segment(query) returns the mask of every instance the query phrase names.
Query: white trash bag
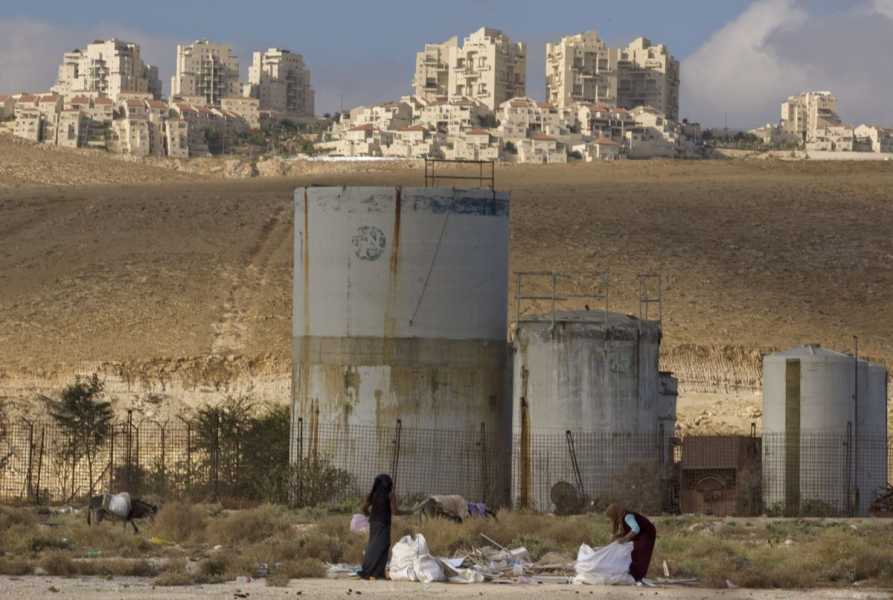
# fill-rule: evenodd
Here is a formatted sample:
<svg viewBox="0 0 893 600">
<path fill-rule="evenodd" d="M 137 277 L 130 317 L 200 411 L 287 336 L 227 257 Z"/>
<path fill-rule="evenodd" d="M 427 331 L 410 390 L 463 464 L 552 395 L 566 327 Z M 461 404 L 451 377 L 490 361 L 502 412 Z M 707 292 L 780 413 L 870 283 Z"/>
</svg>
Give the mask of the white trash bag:
<svg viewBox="0 0 893 600">
<path fill-rule="evenodd" d="M 389 576 L 392 581 L 410 581 L 428 583 L 439 581 L 445 581 L 446 577 L 440 563 L 430 553 L 425 538 L 421 533 L 416 536 L 406 536 L 400 539 L 392 548 L 390 562 L 388 568 Z"/>
<path fill-rule="evenodd" d="M 364 515 L 360 514 L 354 514 L 351 519 L 350 530 L 355 533 L 361 534 L 369 531 L 369 522 L 368 518 Z"/>
<path fill-rule="evenodd" d="M 601 585 L 632 585 L 636 582 L 629 573 L 633 543 L 612 543 L 606 546 L 594 549 L 584 544 L 580 547 L 575 565 L 576 576 L 574 580 L 574 584 Z"/>
<path fill-rule="evenodd" d="M 129 493 L 125 492 L 117 494 L 111 495 L 108 500 L 108 511 L 121 519 L 126 519 L 130 513 L 131 507 L 131 498 Z"/>
</svg>

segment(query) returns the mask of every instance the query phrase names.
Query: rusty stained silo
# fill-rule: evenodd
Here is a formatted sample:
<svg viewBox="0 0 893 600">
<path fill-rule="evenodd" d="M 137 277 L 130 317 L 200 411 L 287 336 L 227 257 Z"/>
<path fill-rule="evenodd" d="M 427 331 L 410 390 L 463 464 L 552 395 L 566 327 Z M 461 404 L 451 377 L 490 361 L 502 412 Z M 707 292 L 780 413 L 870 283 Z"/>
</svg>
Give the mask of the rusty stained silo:
<svg viewBox="0 0 893 600">
<path fill-rule="evenodd" d="M 561 510 L 556 499 L 562 487 L 592 501 L 611 501 L 619 486 L 635 487 L 634 479 L 653 481 L 662 477 L 662 468 L 670 461 L 669 444 L 675 424 L 676 383 L 670 374 L 658 372 L 661 332 L 660 323 L 600 310 L 562 312 L 516 323 L 513 332 L 514 366 L 513 393 L 513 504 L 540 510 Z M 657 495 L 662 493 L 657 485 L 648 492 Z M 655 497 L 652 502 L 659 505 L 663 499 Z"/>
<path fill-rule="evenodd" d="M 509 232 L 509 194 L 480 189 L 468 190 L 380 187 L 309 187 L 295 191 L 294 344 L 292 461 L 320 456 L 352 475 L 357 492 L 365 492 L 377 472 L 395 472 L 400 495 L 448 493 L 495 502 L 507 500 L 508 483 L 500 484 L 497 454 L 507 455 L 511 410 L 507 370 L 507 279 Z"/>
<path fill-rule="evenodd" d="M 887 481 L 887 373 L 885 368 L 850 355 L 825 349 L 817 344 L 809 344 L 763 357 L 763 498 L 766 510 L 773 514 L 800 515 L 865 515 L 876 494 L 885 488 Z"/>
</svg>

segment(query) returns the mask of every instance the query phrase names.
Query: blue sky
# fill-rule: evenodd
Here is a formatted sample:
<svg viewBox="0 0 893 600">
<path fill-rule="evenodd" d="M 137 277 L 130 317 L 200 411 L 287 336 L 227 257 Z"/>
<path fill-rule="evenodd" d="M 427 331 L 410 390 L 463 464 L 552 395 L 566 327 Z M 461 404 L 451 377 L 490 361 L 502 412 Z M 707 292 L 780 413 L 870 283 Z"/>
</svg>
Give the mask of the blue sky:
<svg viewBox="0 0 893 600">
<path fill-rule="evenodd" d="M 561 36 L 595 28 L 610 44 L 624 44 L 640 34 L 666 45 L 683 64 L 682 114 L 709 124 L 756 125 L 777 118 L 777 105 L 787 96 L 801 91 L 798 86 L 825 88 L 837 83 L 846 118 L 848 104 L 855 120 L 893 119 L 893 109 L 861 97 L 890 94 L 889 83 L 872 83 L 871 73 L 840 75 L 839 55 L 832 69 L 821 66 L 842 47 L 851 49 L 868 28 L 879 51 L 892 50 L 893 38 L 893 0 L 640 0 L 635 3 L 595 0 L 453 0 L 447 3 L 401 0 L 321 2 L 268 0 L 254 2 L 170 0 L 147 2 L 45 0 L 38 3 L 4 2 L 0 9 L 0 92 L 47 88 L 52 83 L 62 52 L 98 37 L 117 37 L 141 43 L 145 59 L 159 66 L 166 82 L 172 74 L 176 44 L 204 37 L 233 45 L 246 72 L 252 50 L 278 46 L 301 52 L 312 71 L 319 113 L 338 109 L 342 94 L 345 107 L 389 99 L 408 93 L 415 53 L 424 43 L 467 34 L 483 25 L 500 29 L 514 39 L 528 43 L 528 95 L 543 97 L 544 44 Z M 812 43 L 816 31 L 828 36 L 821 48 Z M 855 85 L 859 96 L 847 97 L 843 89 Z M 870 46 L 857 44 L 856 52 L 871 54 Z M 886 60 L 875 66 L 886 69 L 885 79 L 892 79 Z"/>
</svg>

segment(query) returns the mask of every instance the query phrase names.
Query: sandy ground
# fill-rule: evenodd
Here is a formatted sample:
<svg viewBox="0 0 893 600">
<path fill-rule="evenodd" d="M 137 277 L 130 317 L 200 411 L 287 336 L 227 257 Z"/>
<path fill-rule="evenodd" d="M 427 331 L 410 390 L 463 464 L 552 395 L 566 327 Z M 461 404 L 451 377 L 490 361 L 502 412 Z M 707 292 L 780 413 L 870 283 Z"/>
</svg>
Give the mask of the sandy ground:
<svg viewBox="0 0 893 600">
<path fill-rule="evenodd" d="M 351 597 L 391 599 L 404 598 L 443 598 L 458 599 L 487 598 L 526 599 L 583 598 L 589 596 L 607 600 L 622 600 L 644 598 L 657 598 L 695 600 L 721 599 L 784 600 L 879 600 L 893 597 L 888 591 L 840 590 L 779 591 L 763 590 L 705 590 L 686 588 L 665 588 L 659 589 L 542 585 L 514 586 L 482 585 L 463 586 L 438 584 L 427 586 L 409 583 L 309 580 L 292 581 L 288 588 L 270 588 L 262 581 L 186 587 L 162 588 L 153 586 L 150 580 L 117 578 L 113 580 L 91 578 L 69 579 L 42 577 L 0 577 L 0 588 L 4 597 L 25 600 L 54 597 L 93 600 L 173 599 L 183 600 L 247 598 L 252 600 L 263 599 L 304 598 L 319 600 Z"/>
<path fill-rule="evenodd" d="M 638 313 L 638 273 L 661 272 L 664 277 L 664 360 L 685 378 L 682 389 L 709 393 L 688 417 L 682 397 L 683 420 L 693 421 L 742 386 L 746 391 L 730 413 L 716 420 L 745 431 L 756 416 L 759 352 L 813 341 L 845 351 L 858 334 L 863 354 L 886 361 L 893 357 L 893 202 L 893 167 L 888 163 L 838 163 L 758 161 L 631 161 L 612 164 L 580 164 L 497 169 L 497 187 L 512 192 L 511 270 L 611 271 L 611 310 Z M 301 185 L 423 185 L 423 171 L 412 169 L 237 181 L 203 180 L 177 172 L 84 155 L 15 144 L 0 139 L 0 387 L 23 372 L 46 378 L 84 363 L 115 362 L 132 382 L 147 381 L 159 390 L 158 372 L 175 370 L 177 365 L 218 357 L 250 377 L 260 373 L 288 378 L 291 367 L 292 191 Z M 186 384 L 216 390 L 226 385 L 205 368 Z"/>
</svg>

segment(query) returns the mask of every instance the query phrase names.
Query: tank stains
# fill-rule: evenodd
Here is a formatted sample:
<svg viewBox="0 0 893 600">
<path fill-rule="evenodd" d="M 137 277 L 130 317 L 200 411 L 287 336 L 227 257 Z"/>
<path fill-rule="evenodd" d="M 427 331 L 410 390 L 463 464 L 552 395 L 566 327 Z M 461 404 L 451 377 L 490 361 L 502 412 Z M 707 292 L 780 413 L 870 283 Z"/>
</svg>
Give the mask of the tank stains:
<svg viewBox="0 0 893 600">
<path fill-rule="evenodd" d="M 388 275 L 389 281 L 388 298 L 384 318 L 384 334 L 386 338 L 392 338 L 396 336 L 396 317 L 395 312 L 397 308 L 398 296 L 398 282 L 402 203 L 402 188 L 397 186 L 395 196 L 395 209 L 391 251 L 389 262 L 389 271 Z"/>
<path fill-rule="evenodd" d="M 304 188 L 304 209 L 303 230 L 301 238 L 303 245 L 301 250 L 302 268 L 302 320 L 303 336 L 300 343 L 300 354 L 296 371 L 296 382 L 292 383 L 298 387 L 292 392 L 295 399 L 294 404 L 300 414 L 305 414 L 308 410 L 309 379 L 310 375 L 309 366 L 310 334 L 310 303 L 309 292 L 310 270 L 309 235 L 309 197 L 307 188 Z"/>
<path fill-rule="evenodd" d="M 448 213 L 458 215 L 489 216 L 504 217 L 508 215 L 508 201 L 502 197 L 485 198 L 439 197 L 416 197 L 413 206 L 413 210 L 429 211 L 435 214 L 444 214 Z"/>
</svg>

